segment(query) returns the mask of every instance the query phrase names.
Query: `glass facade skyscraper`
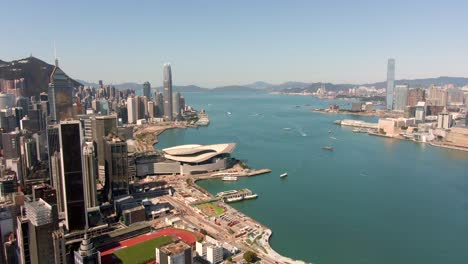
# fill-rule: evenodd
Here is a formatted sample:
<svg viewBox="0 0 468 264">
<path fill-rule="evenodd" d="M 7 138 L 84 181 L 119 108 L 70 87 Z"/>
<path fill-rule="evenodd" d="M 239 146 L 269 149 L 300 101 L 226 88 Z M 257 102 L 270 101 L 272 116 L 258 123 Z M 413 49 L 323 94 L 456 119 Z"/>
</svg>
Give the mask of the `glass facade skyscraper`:
<svg viewBox="0 0 468 264">
<path fill-rule="evenodd" d="M 409 86 L 407 85 L 396 85 L 395 88 L 394 106 L 394 110 L 400 111 L 404 111 L 406 106 L 408 105 L 408 100 Z"/>
<path fill-rule="evenodd" d="M 386 100 L 387 110 L 393 110 L 394 96 L 395 76 L 395 59 L 390 59 L 388 60 L 387 71 L 387 93 Z"/>
<path fill-rule="evenodd" d="M 48 97 L 50 108 L 50 121 L 53 123 L 73 117 L 73 87 L 70 78 L 60 69 L 58 65 L 58 61 L 56 59 L 56 64 L 54 69 L 50 77 L 50 81 L 48 91 Z"/>
<path fill-rule="evenodd" d="M 171 65 L 167 63 L 165 65 L 164 63 L 163 76 L 163 85 L 164 91 L 163 95 L 164 103 L 164 118 L 168 120 L 173 120 L 173 109 L 172 102 L 173 104 L 172 93 L 172 80 Z"/>
</svg>

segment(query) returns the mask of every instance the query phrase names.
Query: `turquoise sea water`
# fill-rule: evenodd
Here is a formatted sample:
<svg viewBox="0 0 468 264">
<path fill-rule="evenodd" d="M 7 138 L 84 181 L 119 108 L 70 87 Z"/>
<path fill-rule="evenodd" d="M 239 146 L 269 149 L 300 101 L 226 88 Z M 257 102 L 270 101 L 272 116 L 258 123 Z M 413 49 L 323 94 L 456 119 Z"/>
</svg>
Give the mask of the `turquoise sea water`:
<svg viewBox="0 0 468 264">
<path fill-rule="evenodd" d="M 235 207 L 273 229 L 272 247 L 280 253 L 293 258 L 318 263 L 468 263 L 468 153 L 437 148 L 426 145 L 359 134 L 332 124 L 335 119 L 351 118 L 374 121 L 375 117 L 359 117 L 328 115 L 309 112 L 313 108 L 325 107 L 331 102 L 303 96 L 272 95 L 264 93 L 186 93 L 186 101 L 198 109 L 207 109 L 212 124 L 205 128 L 167 131 L 159 137 L 160 142 L 155 148 L 191 143 L 208 144 L 234 142 L 238 144 L 233 156 L 246 161 L 252 168 L 271 168 L 273 173 L 227 183 L 220 180 L 209 180 L 198 183 L 212 193 L 246 187 L 259 194 L 259 199 L 235 203 Z M 321 150 L 324 145 L 333 145 L 334 152 Z M 290 175 L 284 179 L 278 178 L 284 171 Z M 350 103 L 343 101 L 337 101 L 343 105 Z"/>
</svg>

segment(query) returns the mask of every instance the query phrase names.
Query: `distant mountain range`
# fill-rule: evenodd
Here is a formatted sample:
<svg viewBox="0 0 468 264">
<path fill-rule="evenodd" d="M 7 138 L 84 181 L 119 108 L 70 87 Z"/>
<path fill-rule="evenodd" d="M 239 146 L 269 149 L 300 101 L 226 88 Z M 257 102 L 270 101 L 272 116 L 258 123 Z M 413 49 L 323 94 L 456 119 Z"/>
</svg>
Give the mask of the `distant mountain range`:
<svg viewBox="0 0 468 264">
<path fill-rule="evenodd" d="M 55 66 L 34 57 L 29 57 L 24 59 L 7 62 L 0 60 L 0 79 L 12 79 L 25 78 L 26 84 L 25 96 L 30 96 L 37 95 L 41 92 L 47 91 L 51 72 Z M 173 90 L 183 93 L 194 92 L 231 92 L 262 91 L 294 93 L 299 92 L 315 92 L 322 84 L 318 82 L 314 83 L 298 82 L 291 81 L 280 84 L 273 84 L 261 81 L 243 85 L 232 85 L 213 88 L 206 88 L 194 85 L 190 85 L 180 86 L 174 85 Z M 463 86 L 468 85 L 468 78 L 460 77 L 443 77 L 408 80 L 397 80 L 395 84 L 408 84 L 412 87 L 426 87 L 433 84 L 440 85 L 449 84 L 453 84 L 457 86 Z M 374 86 L 377 88 L 386 88 L 386 82 L 375 82 L 377 83 L 357 84 L 343 84 L 323 83 L 328 91 L 333 91 L 344 90 L 362 85 L 367 86 Z M 134 82 L 128 82 L 114 85 L 117 89 L 130 89 L 141 90 L 144 85 Z M 82 85 L 98 87 L 97 83 L 80 80 L 72 80 L 75 87 Z M 162 87 L 155 87 L 159 89 L 162 91 Z"/>
<path fill-rule="evenodd" d="M 54 68 L 54 66 L 34 57 L 30 57 L 19 60 L 15 60 L 10 62 L 7 62 L 0 60 L 0 79 L 15 79 L 24 78 L 26 88 L 24 92 L 24 96 L 38 96 L 42 92 L 47 92 L 49 81 L 50 83 L 50 76 Z M 82 84 L 72 79 L 73 86 L 77 87 Z"/>
</svg>

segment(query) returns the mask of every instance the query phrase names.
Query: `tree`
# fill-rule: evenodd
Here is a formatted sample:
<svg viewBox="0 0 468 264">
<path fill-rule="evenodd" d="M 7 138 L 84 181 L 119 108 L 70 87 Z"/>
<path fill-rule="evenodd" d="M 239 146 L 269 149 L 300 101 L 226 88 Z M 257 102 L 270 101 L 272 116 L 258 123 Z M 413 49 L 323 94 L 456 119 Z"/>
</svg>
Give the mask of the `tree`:
<svg viewBox="0 0 468 264">
<path fill-rule="evenodd" d="M 204 229 L 201 229 L 200 232 L 201 234 L 206 235 L 207 235 L 208 232 Z"/>
<path fill-rule="evenodd" d="M 243 256 L 244 260 L 248 262 L 248 263 L 252 263 L 256 261 L 257 260 L 257 256 L 255 252 L 250 251 L 246 251 L 248 252 L 245 252 Z"/>
</svg>

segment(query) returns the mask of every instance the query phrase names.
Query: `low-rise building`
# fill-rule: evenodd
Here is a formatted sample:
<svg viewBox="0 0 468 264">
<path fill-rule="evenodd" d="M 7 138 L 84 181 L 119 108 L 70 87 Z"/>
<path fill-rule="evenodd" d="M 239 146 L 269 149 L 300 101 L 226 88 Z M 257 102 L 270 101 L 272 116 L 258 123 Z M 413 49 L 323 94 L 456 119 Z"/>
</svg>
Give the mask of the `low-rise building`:
<svg viewBox="0 0 468 264">
<path fill-rule="evenodd" d="M 174 242 L 165 246 L 161 247 L 155 249 L 156 253 L 156 264 L 191 264 L 193 261 L 193 256 L 192 247 L 180 240 L 175 242 Z"/>
</svg>

